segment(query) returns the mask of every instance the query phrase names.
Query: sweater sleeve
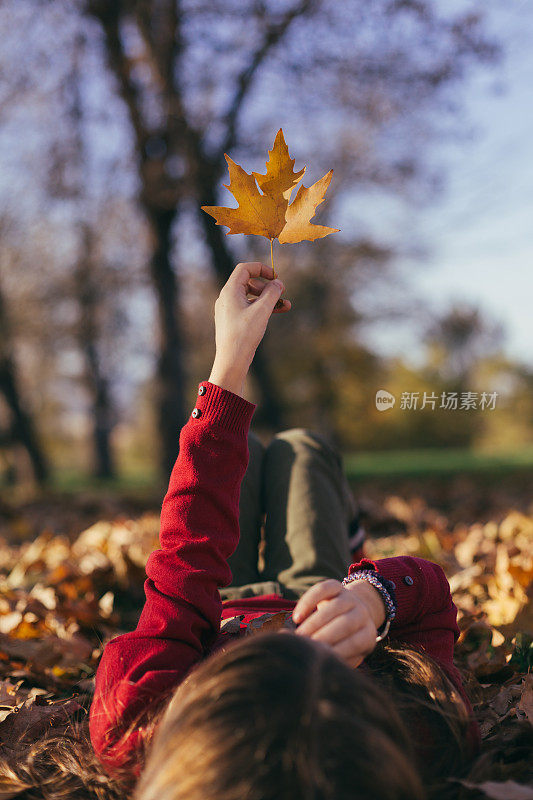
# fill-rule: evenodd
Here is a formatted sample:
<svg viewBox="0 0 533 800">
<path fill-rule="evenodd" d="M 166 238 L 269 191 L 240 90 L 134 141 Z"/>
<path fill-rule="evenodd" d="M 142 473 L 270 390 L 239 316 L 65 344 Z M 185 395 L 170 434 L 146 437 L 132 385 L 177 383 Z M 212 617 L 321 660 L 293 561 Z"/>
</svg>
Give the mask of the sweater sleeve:
<svg viewBox="0 0 533 800">
<path fill-rule="evenodd" d="M 449 582 L 441 566 L 422 558 L 411 556 L 400 556 L 374 560 L 364 559 L 351 565 L 348 574 L 361 569 L 375 569 L 394 583 L 397 605 L 396 615 L 390 627 L 390 637 L 423 649 L 440 664 L 459 691 L 471 716 L 470 740 L 474 753 L 478 750 L 481 743 L 480 729 L 473 715 L 473 710 L 463 685 L 460 674 L 453 661 L 454 646 L 460 634 L 457 622 L 457 608 L 452 599 Z"/>
<path fill-rule="evenodd" d="M 390 627 L 390 636 L 421 645 L 434 657 L 438 660 L 452 663 L 454 645 L 460 633 L 457 623 L 457 609 L 452 600 L 449 584 L 444 572 L 440 566 L 420 557 L 408 556 L 399 556 L 374 560 L 364 559 L 351 565 L 348 574 L 361 569 L 375 569 L 394 583 L 397 605 L 396 615 Z"/>
<path fill-rule="evenodd" d="M 90 713 L 90 735 L 95 752 L 108 769 L 123 766 L 138 746 L 143 726 L 137 723 L 133 732 L 125 733 L 179 683 L 211 647 L 219 633 L 222 608 L 219 588 L 230 584 L 232 576 L 227 560 L 237 547 L 239 535 L 238 522 L 240 487 L 248 462 L 247 432 L 256 406 L 236 394 L 205 381 L 199 385 L 196 407 L 179 435 L 179 452 L 162 506 L 160 530 L 160 548 L 151 554 L 146 565 L 145 602 L 136 630 L 114 638 L 106 646 L 97 671 L 94 697 Z"/>
</svg>

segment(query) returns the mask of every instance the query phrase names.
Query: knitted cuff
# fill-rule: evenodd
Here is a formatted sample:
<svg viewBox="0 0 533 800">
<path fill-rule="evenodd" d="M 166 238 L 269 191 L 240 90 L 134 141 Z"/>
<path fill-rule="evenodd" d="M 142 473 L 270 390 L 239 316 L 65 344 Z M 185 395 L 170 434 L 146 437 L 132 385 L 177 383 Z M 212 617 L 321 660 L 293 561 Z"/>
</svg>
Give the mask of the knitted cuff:
<svg viewBox="0 0 533 800">
<path fill-rule="evenodd" d="M 248 401 L 241 396 L 208 381 L 203 381 L 199 383 L 196 405 L 191 414 L 192 419 L 211 424 L 217 424 L 237 434 L 247 434 L 256 405 Z"/>
<path fill-rule="evenodd" d="M 355 573 L 372 571 L 379 580 L 385 589 L 389 594 L 396 608 L 397 604 L 397 600 L 395 592 L 395 583 L 379 573 L 377 565 L 369 559 L 363 558 L 358 562 L 351 565 L 348 572 L 348 578 Z"/>
</svg>

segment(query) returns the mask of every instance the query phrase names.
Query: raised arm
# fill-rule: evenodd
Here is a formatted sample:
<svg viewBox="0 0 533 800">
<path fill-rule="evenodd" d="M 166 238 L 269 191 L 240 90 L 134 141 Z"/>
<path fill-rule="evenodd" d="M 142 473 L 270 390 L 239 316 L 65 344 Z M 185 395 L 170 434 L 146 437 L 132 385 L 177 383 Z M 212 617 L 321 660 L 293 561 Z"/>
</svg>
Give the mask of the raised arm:
<svg viewBox="0 0 533 800">
<path fill-rule="evenodd" d="M 159 549 L 150 555 L 146 566 L 145 603 L 136 630 L 114 638 L 106 646 L 97 672 L 94 698 L 90 714 L 90 730 L 93 747 L 103 763 L 111 769 L 124 765 L 140 745 L 144 716 L 178 684 L 209 649 L 219 632 L 222 606 L 218 589 L 229 584 L 232 576 L 227 560 L 237 547 L 239 533 L 238 520 L 240 485 L 248 463 L 247 433 L 255 405 L 241 397 L 246 372 L 284 286 L 272 280 L 273 274 L 270 268 L 255 263 L 237 265 L 215 305 L 216 355 L 210 380 L 200 382 L 195 408 L 180 434 L 179 453 L 162 506 Z M 290 308 L 288 301 L 282 301 L 280 311 Z M 249 293 L 257 297 L 252 302 L 246 298 Z"/>
</svg>

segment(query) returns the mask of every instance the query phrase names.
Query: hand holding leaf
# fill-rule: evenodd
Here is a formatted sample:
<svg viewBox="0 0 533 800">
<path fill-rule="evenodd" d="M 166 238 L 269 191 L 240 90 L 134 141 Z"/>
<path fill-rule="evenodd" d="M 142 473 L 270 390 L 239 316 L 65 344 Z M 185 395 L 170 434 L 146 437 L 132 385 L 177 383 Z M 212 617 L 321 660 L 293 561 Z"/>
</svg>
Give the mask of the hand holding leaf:
<svg viewBox="0 0 533 800">
<path fill-rule="evenodd" d="M 317 207 L 322 203 L 333 173 L 332 169 L 308 189 L 301 183 L 294 201 L 289 205 L 292 189 L 302 180 L 306 167 L 298 172 L 294 172 L 294 159 L 290 158 L 283 132 L 280 127 L 266 165 L 266 174 L 256 173 L 248 174 L 225 153 L 231 183 L 226 186 L 238 202 L 238 207 L 202 206 L 203 210 L 215 218 L 217 224 L 229 227 L 228 234 L 244 233 L 264 236 L 270 240 L 272 265 L 273 269 L 273 242 L 277 237 L 280 243 L 296 243 L 304 240 L 315 241 L 339 230 L 329 227 L 313 224 L 309 221 L 314 217 Z"/>
</svg>

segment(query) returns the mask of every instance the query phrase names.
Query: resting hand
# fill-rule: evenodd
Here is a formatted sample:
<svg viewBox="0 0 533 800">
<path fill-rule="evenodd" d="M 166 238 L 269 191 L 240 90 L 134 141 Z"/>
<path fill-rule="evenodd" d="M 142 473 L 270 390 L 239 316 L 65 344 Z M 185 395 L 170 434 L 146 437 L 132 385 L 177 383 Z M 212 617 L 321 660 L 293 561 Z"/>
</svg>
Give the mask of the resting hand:
<svg viewBox="0 0 533 800">
<path fill-rule="evenodd" d="M 357 667 L 374 649 L 376 644 L 377 628 L 383 624 L 386 615 L 384 603 L 377 589 L 366 581 L 355 581 L 344 587 L 342 583 L 334 579 L 328 579 L 312 586 L 298 601 L 292 615 L 294 622 L 298 624 L 296 635 L 305 635 L 330 646 L 336 654 L 353 667 Z"/>
<path fill-rule="evenodd" d="M 222 290 L 215 304 L 215 324 L 216 354 L 209 381 L 242 396 L 245 378 L 257 348 L 264 335 L 271 314 L 288 311 L 292 306 L 289 300 L 279 300 L 285 286 L 279 279 L 273 280 L 274 274 L 272 268 L 258 262 L 246 262 L 236 266 Z M 248 294 L 253 295 L 253 299 L 248 299 Z"/>
</svg>

